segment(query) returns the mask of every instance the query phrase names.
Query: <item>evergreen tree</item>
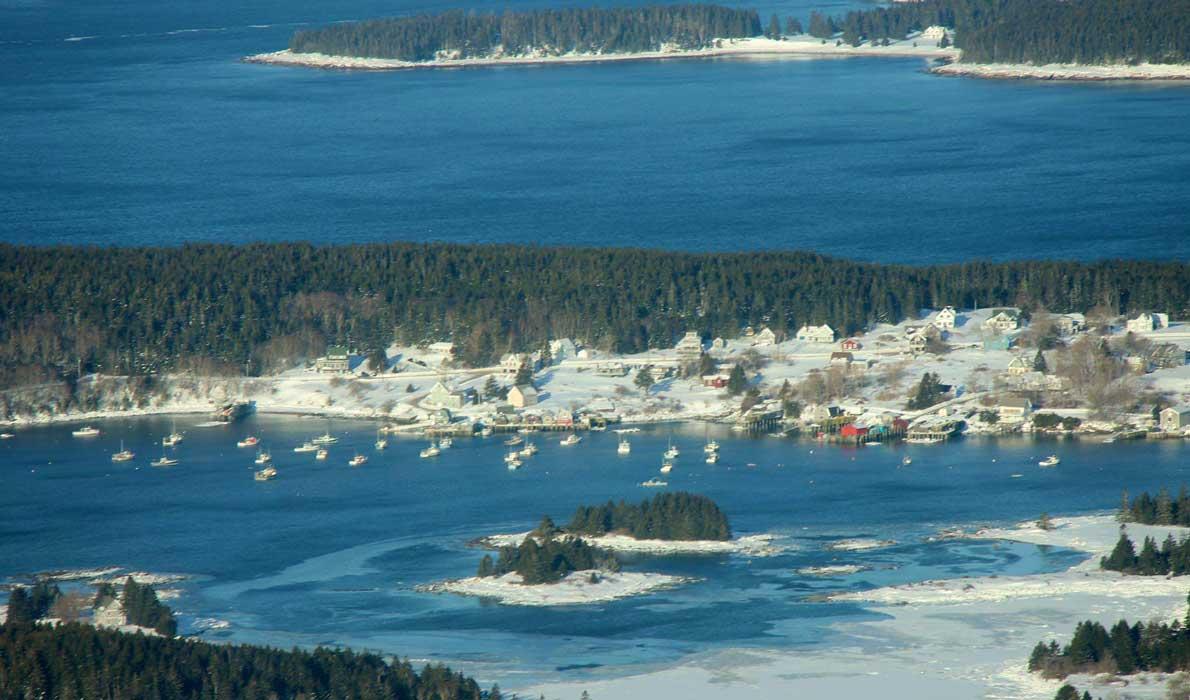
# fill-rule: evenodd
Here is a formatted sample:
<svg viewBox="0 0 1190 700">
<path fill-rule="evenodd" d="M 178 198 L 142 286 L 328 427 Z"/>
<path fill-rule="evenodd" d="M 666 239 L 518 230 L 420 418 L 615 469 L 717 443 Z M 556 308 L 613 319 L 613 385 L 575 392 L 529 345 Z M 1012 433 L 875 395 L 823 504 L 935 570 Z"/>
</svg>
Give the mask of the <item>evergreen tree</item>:
<svg viewBox="0 0 1190 700">
<path fill-rule="evenodd" d="M 699 376 L 706 376 L 715 374 L 716 370 L 716 361 L 706 352 L 700 354 L 698 368 L 697 372 Z"/>
<path fill-rule="evenodd" d="M 1101 567 L 1105 569 L 1128 572 L 1135 568 L 1136 558 L 1135 550 L 1132 542 L 1128 537 L 1126 533 L 1122 532 L 1111 554 L 1101 561 Z"/>
<path fill-rule="evenodd" d="M 550 342 L 545 342 L 540 351 L 539 356 L 540 362 L 543 367 L 550 367 L 553 363 L 553 359 L 552 352 L 550 348 Z"/>
<path fill-rule="evenodd" d="M 637 373 L 634 379 L 635 386 L 647 393 L 654 383 L 654 379 L 651 370 L 647 367 L 642 367 Z"/>
<path fill-rule="evenodd" d="M 1078 691 L 1072 686 L 1067 683 L 1060 688 L 1055 696 L 1055 700 L 1081 700 Z"/>
<path fill-rule="evenodd" d="M 771 16 L 766 34 L 767 37 L 774 40 L 779 40 L 781 36 L 780 22 L 776 14 L 772 14 Z"/>
<path fill-rule="evenodd" d="M 729 395 L 734 396 L 739 395 L 748 389 L 748 380 L 741 365 L 737 364 L 733 366 L 728 378 L 726 388 Z"/>
<path fill-rule="evenodd" d="M 514 380 L 514 386 L 532 386 L 533 382 L 532 381 L 533 373 L 528 360 L 522 362 L 515 375 Z"/>
<path fill-rule="evenodd" d="M 791 16 L 787 17 L 786 24 L 785 34 L 791 36 L 796 36 L 805 33 L 802 25 L 799 19 Z"/>
<path fill-rule="evenodd" d="M 1032 367 L 1034 371 L 1040 372 L 1044 373 L 1048 371 L 1048 368 L 1043 352 L 1039 348 L 1033 360 Z"/>
<path fill-rule="evenodd" d="M 499 396 L 500 388 L 499 384 L 494 376 L 490 375 L 484 384 L 482 394 L 485 401 L 493 400 Z"/>
</svg>

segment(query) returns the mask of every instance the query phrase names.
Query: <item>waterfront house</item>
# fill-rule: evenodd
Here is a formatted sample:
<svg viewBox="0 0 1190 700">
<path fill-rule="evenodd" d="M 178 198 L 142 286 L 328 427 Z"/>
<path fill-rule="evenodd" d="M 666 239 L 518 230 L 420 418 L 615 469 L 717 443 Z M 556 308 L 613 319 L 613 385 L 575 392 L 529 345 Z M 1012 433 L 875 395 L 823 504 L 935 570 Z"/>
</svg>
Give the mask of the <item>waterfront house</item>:
<svg viewBox="0 0 1190 700">
<path fill-rule="evenodd" d="M 835 331 L 828 325 L 824 324 L 820 326 L 803 325 L 797 332 L 796 339 L 802 342 L 829 344 L 835 342 Z"/>
<path fill-rule="evenodd" d="M 530 385 L 518 385 L 511 388 L 508 393 L 507 398 L 509 404 L 516 408 L 524 408 L 530 406 L 536 405 L 538 401 L 538 394 L 535 388 Z"/>
<path fill-rule="evenodd" d="M 1013 332 L 1020 328 L 1020 319 L 1019 312 L 1014 309 L 1000 309 L 985 321 L 983 325 L 985 329 L 1001 333 Z"/>
<path fill-rule="evenodd" d="M 958 315 L 953 306 L 946 306 L 936 314 L 933 320 L 934 325 L 943 330 L 954 330 Z"/>
<path fill-rule="evenodd" d="M 349 371 L 350 367 L 350 358 L 348 350 L 342 346 L 329 346 L 325 356 L 316 359 L 315 363 L 315 367 L 318 372 L 327 373 L 345 373 Z"/>
<path fill-rule="evenodd" d="M 1145 333 L 1150 332 L 1168 327 L 1168 315 L 1160 313 L 1142 312 L 1137 317 L 1127 320 L 1126 325 L 1126 331 L 1130 333 Z"/>
<path fill-rule="evenodd" d="M 1018 397 L 1009 397 L 1001 400 L 997 408 L 1000 419 L 1007 422 L 1018 422 L 1023 420 L 1032 414 L 1033 406 L 1031 402 L 1028 398 Z"/>
<path fill-rule="evenodd" d="M 857 440 L 867 436 L 869 432 L 869 428 L 866 426 L 860 426 L 853 423 L 846 423 L 840 430 L 841 437 L 846 438 L 851 438 Z"/>
<path fill-rule="evenodd" d="M 475 394 L 474 389 L 452 390 L 442 382 L 438 381 L 431 389 L 424 402 L 427 406 L 440 408 L 459 409 L 469 403 L 473 403 Z"/>
<path fill-rule="evenodd" d="M 777 341 L 776 333 L 771 329 L 766 327 L 754 335 L 752 341 L 752 345 L 758 347 L 763 347 L 775 345 Z"/>
<path fill-rule="evenodd" d="M 1159 416 L 1159 421 L 1160 429 L 1164 432 L 1179 432 L 1190 427 L 1190 406 L 1182 405 L 1184 406 L 1168 407 L 1160 411 Z"/>
<path fill-rule="evenodd" d="M 843 351 L 854 351 L 862 349 L 862 345 L 859 340 L 852 338 L 844 339 L 840 346 Z"/>
<path fill-rule="evenodd" d="M 680 364 L 692 364 L 698 362 L 703 350 L 702 341 L 698 333 L 693 331 L 688 331 L 675 347 L 675 353 Z"/>
<path fill-rule="evenodd" d="M 1055 328 L 1060 335 L 1069 336 L 1084 331 L 1086 328 L 1085 316 L 1080 313 L 1070 313 L 1054 316 L 1053 320 Z"/>
</svg>

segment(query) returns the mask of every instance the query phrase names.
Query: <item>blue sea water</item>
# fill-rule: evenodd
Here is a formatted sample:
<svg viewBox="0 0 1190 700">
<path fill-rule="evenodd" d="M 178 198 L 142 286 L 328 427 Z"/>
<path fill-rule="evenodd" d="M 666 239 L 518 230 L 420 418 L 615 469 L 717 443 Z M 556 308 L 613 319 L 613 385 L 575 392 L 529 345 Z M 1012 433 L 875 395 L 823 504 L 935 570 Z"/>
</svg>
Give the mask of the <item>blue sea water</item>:
<svg viewBox="0 0 1190 700">
<path fill-rule="evenodd" d="M 324 243 L 395 240 L 637 246 L 690 250 L 808 249 L 865 260 L 928 263 L 969 259 L 1142 257 L 1186 259 L 1190 254 L 1190 134 L 1190 87 L 1153 84 L 1056 84 L 939 78 L 924 74 L 922 60 L 714 60 L 382 73 L 324 72 L 239 63 L 244 55 L 283 48 L 292 30 L 309 24 L 452 7 L 455 2 L 281 2 L 0 0 L 0 242 L 121 245 L 304 239 Z M 812 7 L 838 13 L 865 2 L 765 1 L 757 10 L 807 18 Z M 465 6 L 493 10 L 558 4 L 541 0 L 468 2 Z"/>
<path fill-rule="evenodd" d="M 690 426 L 650 429 L 632 437 L 632 455 L 617 457 L 615 434 L 591 434 L 577 447 L 560 447 L 555 436 L 537 436 L 541 452 L 516 473 L 505 470 L 499 438 L 459 440 L 436 461 L 418 459 L 421 440 L 400 437 L 384 452 L 373 451 L 374 426 L 364 422 L 331 426 L 342 439 L 325 463 L 290 449 L 328 427 L 322 420 L 258 416 L 231 428 L 194 428 L 195 417 L 178 418 L 187 440 L 175 451 L 182 464 L 166 470 L 148 467 L 171 423 L 165 417 L 106 421 L 102 438 L 73 439 L 67 426 L 26 429 L 0 444 L 0 580 L 25 580 L 32 572 L 110 566 L 187 576 L 175 601 L 184 632 L 200 631 L 208 619 L 225 620 L 229 628 L 201 632 L 209 639 L 288 645 L 341 644 L 452 664 L 509 688 L 545 681 L 615 676 L 678 661 L 692 654 L 729 648 L 814 648 L 837 643 L 848 622 L 878 619 L 882 614 L 858 604 L 820 601 L 822 594 L 938 578 L 994 574 L 1017 575 L 1065 569 L 1085 556 L 1070 550 L 988 541 L 931 539 L 942 527 L 1013 523 L 1042 513 L 1077 514 L 1111 510 L 1124 487 L 1134 492 L 1179 484 L 1185 477 L 1190 447 L 1176 441 L 1111 445 L 1023 440 L 966 440 L 943 446 L 844 449 L 788 440 L 711 434 L 724 444 L 722 463 L 707 466 L 701 459 L 702 427 Z M 545 514 L 564 523 L 577 505 L 653 495 L 636 484 L 654 475 L 670 438 L 683 449 L 669 487 L 706 494 L 724 507 L 737 534 L 773 534 L 779 551 L 773 556 L 633 556 L 625 569 L 694 577 L 698 582 L 646 596 L 591 606 L 520 607 L 416 590 L 418 585 L 472 575 L 483 552 L 468 544 L 482 535 L 528 530 Z M 252 451 L 234 447 L 237 438 L 257 433 L 272 451 L 281 476 L 270 483 L 253 482 Z M 892 539 L 895 545 L 859 552 L 831 551 L 827 545 L 843 538 Z M 826 578 L 798 573 L 804 567 L 841 564 L 867 566 L 856 574 Z M 121 439 L 139 455 L 129 464 L 109 462 Z M 1038 469 L 1037 457 L 1056 452 L 1063 458 L 1059 469 Z M 345 462 L 356 449 L 372 456 L 367 466 L 352 470 Z"/>
</svg>

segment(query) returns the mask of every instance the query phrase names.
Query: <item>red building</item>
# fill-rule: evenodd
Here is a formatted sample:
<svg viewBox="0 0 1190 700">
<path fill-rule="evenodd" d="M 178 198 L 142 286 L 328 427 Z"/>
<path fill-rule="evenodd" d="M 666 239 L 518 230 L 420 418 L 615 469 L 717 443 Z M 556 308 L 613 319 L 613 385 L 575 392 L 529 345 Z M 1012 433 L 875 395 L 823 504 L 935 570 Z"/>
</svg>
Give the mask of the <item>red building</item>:
<svg viewBox="0 0 1190 700">
<path fill-rule="evenodd" d="M 842 350 L 858 350 L 862 348 L 862 344 L 857 340 L 853 338 L 849 338 L 842 341 L 841 346 Z"/>
<path fill-rule="evenodd" d="M 850 423 L 848 423 L 841 428 L 840 435 L 845 438 L 857 438 L 866 436 L 870 430 L 866 427 L 860 427 Z"/>
</svg>

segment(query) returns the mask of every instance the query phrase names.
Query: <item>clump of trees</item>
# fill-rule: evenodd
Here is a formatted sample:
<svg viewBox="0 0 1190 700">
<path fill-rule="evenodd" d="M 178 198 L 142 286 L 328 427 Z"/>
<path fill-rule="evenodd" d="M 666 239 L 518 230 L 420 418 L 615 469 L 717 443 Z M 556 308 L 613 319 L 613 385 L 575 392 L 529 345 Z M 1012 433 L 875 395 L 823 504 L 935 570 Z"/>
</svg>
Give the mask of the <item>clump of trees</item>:
<svg viewBox="0 0 1190 700">
<path fill-rule="evenodd" d="M 171 609 L 159 601 L 152 585 L 138 583 L 131 577 L 127 577 L 123 587 L 121 602 L 127 623 L 151 629 L 166 637 L 174 637 L 177 631 L 177 624 Z"/>
<path fill-rule="evenodd" d="M 1152 537 L 1145 537 L 1140 553 L 1136 553 L 1134 545 L 1126 533 L 1122 533 L 1116 545 L 1108 556 L 1101 558 L 1100 565 L 1103 569 L 1138 575 L 1182 575 L 1190 572 L 1190 537 L 1176 542 L 1170 534 L 1159 548 Z"/>
<path fill-rule="evenodd" d="M 729 540 L 733 534 L 726 516 L 714 501 L 704 496 L 681 492 L 660 494 L 638 504 L 631 504 L 623 501 L 594 506 L 580 506 L 565 527 L 565 531 L 576 534 L 596 536 L 612 533 L 622 533 L 640 539 L 685 540 Z"/>
<path fill-rule="evenodd" d="M 418 672 L 407 662 L 386 660 L 379 655 L 324 648 L 286 651 L 251 645 L 211 644 L 197 640 L 124 633 L 76 623 L 53 626 L 15 623 L 11 619 L 0 628 L 0 659 L 4 660 L 0 681 L 0 698 L 141 698 L 191 700 L 214 698 L 377 698 L 461 700 L 483 700 L 500 697 L 497 688 L 485 693 L 473 679 L 441 666 L 427 666 Z"/>
<path fill-rule="evenodd" d="M 920 410 L 928 408 L 941 402 L 945 399 L 946 389 L 941 383 L 939 377 L 936 373 L 925 372 L 906 405 L 909 410 Z"/>
<path fill-rule="evenodd" d="M 523 584 L 532 585 L 556 583 L 571 572 L 599 569 L 613 571 L 619 570 L 619 564 L 613 555 L 593 547 L 578 537 L 562 534 L 547 516 L 537 529 L 516 546 L 507 546 L 500 548 L 498 557 L 494 562 L 490 555 L 485 555 L 481 561 L 477 573 L 478 577 L 501 576 L 511 573 L 520 574 Z"/>
<path fill-rule="evenodd" d="M 452 10 L 442 13 L 344 23 L 294 33 L 288 47 L 293 52 L 418 61 L 434 60 L 441 51 L 460 58 L 487 57 L 499 52 L 512 56 L 540 52 L 556 55 L 571 53 L 619 53 L 655 51 L 668 43 L 686 49 L 708 48 L 714 40 L 758 36 L 762 33 L 759 15 L 754 11 L 704 4 L 682 4 L 618 8 L 570 8 L 504 12 L 500 14 Z M 769 35 L 780 30 L 770 26 Z"/>
<path fill-rule="evenodd" d="M 62 595 L 58 586 L 46 581 L 39 581 L 27 589 L 21 586 L 16 586 L 12 588 L 7 606 L 6 621 L 12 624 L 31 624 L 47 616 L 55 601 Z"/>
<path fill-rule="evenodd" d="M 1183 485 L 1174 499 L 1166 488 L 1161 488 L 1155 497 L 1144 491 L 1138 496 L 1130 500 L 1126 491 L 1123 495 L 1120 508 L 1118 512 L 1118 519 L 1122 522 L 1132 522 L 1149 525 L 1167 525 L 1190 526 L 1190 492 L 1187 491 L 1187 487 Z"/>
</svg>

